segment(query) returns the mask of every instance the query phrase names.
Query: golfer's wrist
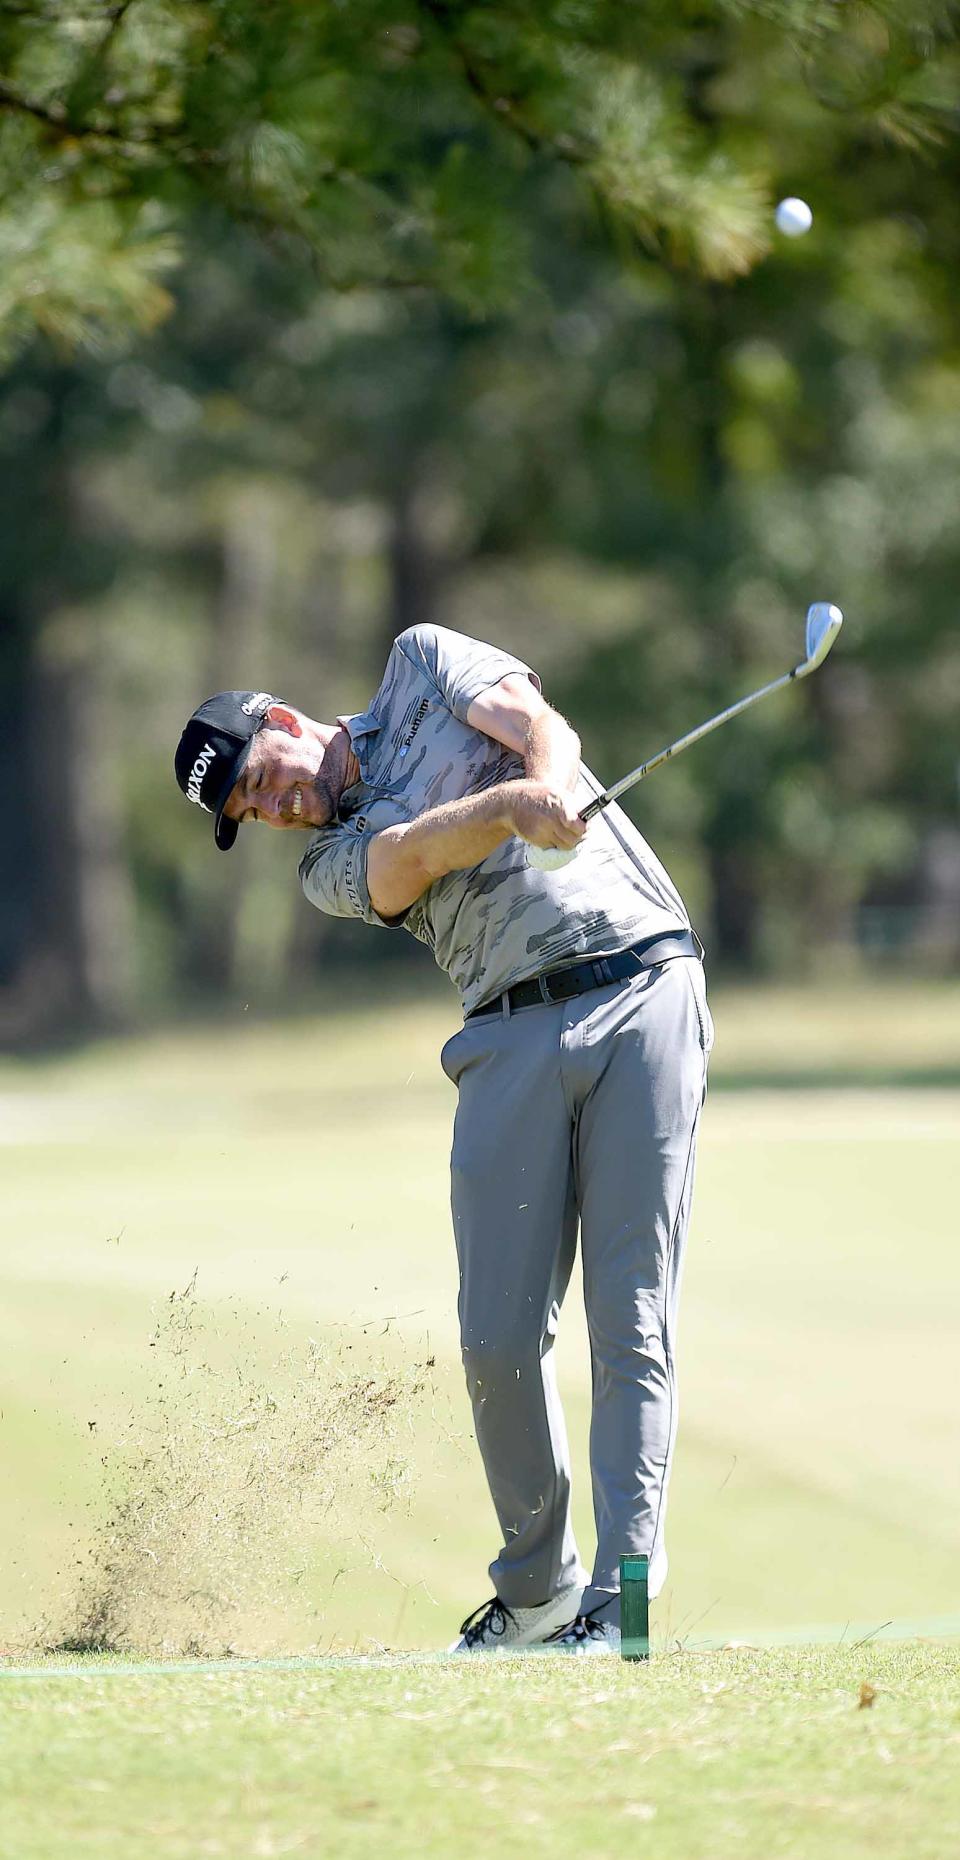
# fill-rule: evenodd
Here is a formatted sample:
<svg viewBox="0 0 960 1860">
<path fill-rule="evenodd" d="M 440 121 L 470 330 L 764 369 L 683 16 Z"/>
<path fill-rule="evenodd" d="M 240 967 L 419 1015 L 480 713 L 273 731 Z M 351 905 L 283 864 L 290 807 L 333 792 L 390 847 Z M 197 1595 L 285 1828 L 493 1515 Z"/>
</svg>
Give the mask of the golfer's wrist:
<svg viewBox="0 0 960 1860">
<path fill-rule="evenodd" d="M 514 808 L 519 798 L 517 791 L 520 784 L 516 781 L 500 784 L 490 789 L 484 797 L 484 821 L 504 839 L 514 836 L 517 832 Z"/>
</svg>

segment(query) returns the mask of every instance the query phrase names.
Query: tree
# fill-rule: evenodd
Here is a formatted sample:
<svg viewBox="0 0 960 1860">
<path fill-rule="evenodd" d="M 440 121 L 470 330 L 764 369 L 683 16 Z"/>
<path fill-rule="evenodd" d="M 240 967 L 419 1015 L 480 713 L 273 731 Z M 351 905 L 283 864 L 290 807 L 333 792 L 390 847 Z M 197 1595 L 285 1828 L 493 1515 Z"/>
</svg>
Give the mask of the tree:
<svg viewBox="0 0 960 1860">
<path fill-rule="evenodd" d="M 24 267 L 3 278 L 11 347 L 34 325 L 80 341 L 71 357 L 34 340 L 11 362 L 0 412 L 0 501 L 10 536 L 0 574 L 0 667 L 8 722 L 0 754 L 24 798 L 3 824 L 5 862 L 25 875 L 0 911 L 0 966 L 24 1030 L 71 1013 L 100 1023 L 123 1006 L 124 963 L 104 956 L 117 923 L 138 912 L 139 998 L 161 999 L 193 980 L 238 988 L 269 949 L 279 974 L 286 930 L 256 885 L 239 887 L 185 828 L 168 765 L 172 736 L 201 687 L 276 674 L 364 695 L 391 632 L 428 611 L 554 663 L 550 696 L 577 716 L 595 767 L 610 777 L 789 661 L 810 598 L 837 597 L 850 615 L 842 651 L 792 708 L 757 712 L 638 792 L 634 806 L 726 962 L 799 964 L 829 936 L 848 937 L 864 900 L 915 895 L 928 847 L 953 845 L 949 709 L 958 674 L 953 615 L 960 478 L 955 270 L 960 238 L 957 144 L 941 131 L 956 38 L 915 10 L 774 4 L 644 8 L 642 59 L 632 7 L 419 7 L 400 59 L 376 49 L 375 8 L 299 8 L 291 58 L 303 77 L 308 51 L 346 86 L 326 122 L 409 231 L 448 168 L 477 203 L 478 228 L 429 208 L 435 236 L 416 275 L 395 245 L 327 214 L 352 192 L 339 178 L 297 198 L 247 187 L 230 160 L 196 157 L 291 106 L 282 7 L 160 9 L 143 5 L 8 9 L 0 162 L 24 150 Z M 723 176 L 758 177 L 758 203 L 799 188 L 814 203 L 815 235 L 723 279 L 692 235 Z M 623 104 L 602 115 L 597 61 L 649 98 L 651 156 L 660 149 L 657 98 L 680 128 L 642 185 L 677 213 L 640 221 L 639 177 L 627 212 L 598 153 L 633 120 Z M 112 254 L 149 305 L 164 265 L 174 308 L 122 358 L 132 305 L 108 295 Z M 591 168 L 564 142 L 579 109 L 599 114 Z M 94 176 L 116 245 L 97 249 L 88 212 Z M 93 839 L 80 832 L 87 783 L 123 807 L 93 809 Z M 29 230 L 77 213 L 61 253 Z M 86 101 L 72 88 L 78 44 L 99 75 Z M 488 251 L 516 253 L 489 295 Z M 135 225 L 167 240 L 139 265 Z M 56 727 L 35 739 L 37 692 Z M 308 111 L 305 147 L 323 128 Z"/>
<path fill-rule="evenodd" d="M 438 291 L 476 314 L 522 306 L 541 282 L 526 189 L 545 175 L 571 194 L 582 222 L 599 215 L 625 260 L 638 251 L 710 279 L 742 276 L 769 248 L 769 146 L 741 119 L 735 136 L 719 142 L 711 93 L 717 80 L 736 96 L 738 58 L 763 68 L 787 115 L 842 113 L 860 136 L 920 147 L 942 132 L 951 115 L 957 66 L 954 9 L 930 0 L 835 4 L 828 0 L 705 0 L 698 5 L 656 0 L 639 8 L 619 0 L 422 0 L 303 4 L 298 0 L 72 0 L 21 0 L 0 18 L 0 272 L 0 330 L 9 356 L 37 329 L 68 344 L 155 326 L 169 312 L 179 233 L 199 206 L 212 204 L 261 231 L 335 290 L 360 285 Z"/>
</svg>

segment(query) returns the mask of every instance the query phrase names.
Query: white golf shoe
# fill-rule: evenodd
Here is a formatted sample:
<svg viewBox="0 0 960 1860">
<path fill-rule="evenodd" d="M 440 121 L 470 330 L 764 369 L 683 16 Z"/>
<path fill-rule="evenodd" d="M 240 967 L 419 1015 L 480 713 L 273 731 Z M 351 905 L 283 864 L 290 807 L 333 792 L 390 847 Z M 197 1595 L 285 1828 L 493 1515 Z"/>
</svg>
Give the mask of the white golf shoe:
<svg viewBox="0 0 960 1860">
<path fill-rule="evenodd" d="M 540 1606 L 511 1608 L 497 1597 L 480 1606 L 462 1625 L 460 1638 L 447 1651 L 459 1654 L 519 1650 L 544 1644 L 570 1625 L 575 1619 L 582 1595 L 581 1588 L 571 1588 Z"/>
<path fill-rule="evenodd" d="M 549 1646 L 565 1653 L 588 1655 L 620 1654 L 621 1636 L 619 1627 L 602 1621 L 590 1614 L 578 1614 L 569 1626 L 561 1629 L 550 1638 Z"/>
</svg>

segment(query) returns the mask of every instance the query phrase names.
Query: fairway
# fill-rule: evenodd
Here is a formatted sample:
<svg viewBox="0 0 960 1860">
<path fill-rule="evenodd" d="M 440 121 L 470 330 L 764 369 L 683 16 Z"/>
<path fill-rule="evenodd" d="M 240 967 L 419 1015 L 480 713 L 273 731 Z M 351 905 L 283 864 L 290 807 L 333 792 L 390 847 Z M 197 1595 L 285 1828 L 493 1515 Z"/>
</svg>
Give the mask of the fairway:
<svg viewBox="0 0 960 1860">
<path fill-rule="evenodd" d="M 756 0 L 635 8 L 601 0 L 305 6 L 294 0 L 19 0 L 0 9 L 0 869 L 0 1860 L 960 1860 L 960 760 L 960 340 L 960 5 Z"/>
<path fill-rule="evenodd" d="M 265 1483 L 256 1531 L 273 1539 L 267 1561 L 248 1543 L 249 1594 L 238 1577 L 189 1634 L 206 1652 L 443 1646 L 486 1591 L 495 1538 L 458 1363 L 446 1165 L 454 1098 L 435 1057 L 456 1016 L 446 991 L 381 1012 L 330 1008 L 294 1025 L 247 1026 L 223 1034 L 219 1093 L 199 1110 L 189 1088 L 204 1045 L 195 1031 L 2 1070 L 4 1444 L 2 1646 L 26 1648 L 67 1636 L 83 1559 L 103 1535 L 112 1454 L 148 1414 L 156 1455 L 188 1448 L 161 1436 L 177 1413 L 154 1332 L 194 1276 L 195 1356 L 171 1358 L 190 1391 L 207 1363 L 227 1387 L 258 1364 L 265 1389 L 283 1352 L 305 1351 L 312 1336 L 349 1376 L 411 1373 L 419 1391 L 391 1408 L 392 1439 L 364 1430 L 323 1508 L 291 1495 L 281 1424 L 270 1437 L 277 1478 Z M 652 1615 L 659 1646 L 928 1622 L 960 1617 L 954 1344 L 960 1310 L 952 1194 L 960 1097 L 947 1081 L 958 1044 L 958 990 L 903 988 L 885 1015 L 880 990 L 718 995 L 714 1088 L 705 1119 L 681 1332 L 681 1434 L 670 1511 L 671 1578 Z M 588 1363 L 576 1280 L 561 1324 L 559 1363 L 573 1439 L 580 1552 L 593 1551 L 586 1455 Z M 184 1585 L 205 1553 L 190 1514 L 181 1528 Z M 168 1637 L 129 1630 L 142 1651 L 180 1651 L 172 1618 Z M 213 1488 L 226 1473 L 210 1455 L 183 1475 Z M 774 1085 L 788 1052 L 794 1068 L 789 1085 Z"/>
<path fill-rule="evenodd" d="M 71 1676 L 0 1674 L 0 1724 L 4 1748 L 0 1853 L 21 1860 L 158 1856 L 158 1860 L 319 1854 L 478 1857 L 518 1844 L 531 1856 L 617 1860 L 625 1852 L 672 1860 L 771 1860 L 780 1854 L 818 1860 L 943 1860 L 960 1842 L 957 1741 L 960 1718 L 960 1658 L 945 1648 L 870 1646 L 826 1651 L 666 1656 L 644 1668 L 557 1655 L 499 1656 L 467 1662 L 399 1660 L 297 1668 L 134 1675 L 91 1661 Z"/>
</svg>

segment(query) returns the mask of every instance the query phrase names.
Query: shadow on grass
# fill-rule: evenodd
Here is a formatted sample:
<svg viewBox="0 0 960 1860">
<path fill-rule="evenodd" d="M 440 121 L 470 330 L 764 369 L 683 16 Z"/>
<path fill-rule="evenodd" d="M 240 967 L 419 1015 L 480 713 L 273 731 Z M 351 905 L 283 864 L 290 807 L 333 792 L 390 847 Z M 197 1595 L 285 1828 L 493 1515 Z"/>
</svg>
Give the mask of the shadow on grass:
<svg viewBox="0 0 960 1860">
<path fill-rule="evenodd" d="M 883 1089 L 900 1090 L 960 1087 L 960 1064 L 929 1067 L 893 1066 L 827 1066 L 816 1068 L 769 1070 L 765 1068 L 746 1069 L 736 1072 L 710 1071 L 710 1094 L 784 1090 L 803 1091 Z"/>
</svg>

